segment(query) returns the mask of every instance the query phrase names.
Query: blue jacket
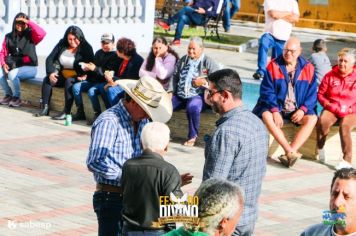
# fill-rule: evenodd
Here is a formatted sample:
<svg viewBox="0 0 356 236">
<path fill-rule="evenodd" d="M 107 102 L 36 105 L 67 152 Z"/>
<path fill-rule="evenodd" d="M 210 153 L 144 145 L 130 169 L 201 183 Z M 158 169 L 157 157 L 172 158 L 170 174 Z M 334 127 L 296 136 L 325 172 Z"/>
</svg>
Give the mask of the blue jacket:
<svg viewBox="0 0 356 236">
<path fill-rule="evenodd" d="M 265 76 L 261 84 L 260 91 L 260 96 L 256 105 L 252 112 L 261 117 L 263 112 L 268 110 L 272 112 L 281 112 L 283 108 L 288 91 L 289 78 L 282 55 L 277 58 L 268 64 Z M 294 85 L 295 91 L 297 109 L 302 109 L 305 114 L 311 115 L 316 114 L 317 96 L 317 82 L 314 73 L 314 69 L 313 65 L 301 56 L 297 60 L 295 76 L 296 80 Z"/>
<path fill-rule="evenodd" d="M 195 0 L 192 6 L 192 8 L 196 9 L 201 8 L 202 8 L 206 11 L 206 15 L 209 17 L 216 17 L 217 15 L 217 10 L 219 3 L 220 0 Z"/>
</svg>

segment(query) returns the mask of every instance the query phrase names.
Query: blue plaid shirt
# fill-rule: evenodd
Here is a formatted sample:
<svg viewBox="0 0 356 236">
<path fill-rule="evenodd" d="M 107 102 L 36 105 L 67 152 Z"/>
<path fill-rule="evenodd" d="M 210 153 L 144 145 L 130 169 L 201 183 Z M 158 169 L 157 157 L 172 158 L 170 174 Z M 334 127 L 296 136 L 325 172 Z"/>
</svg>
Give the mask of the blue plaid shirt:
<svg viewBox="0 0 356 236">
<path fill-rule="evenodd" d="M 122 168 L 125 161 L 138 156 L 142 154 L 142 149 L 140 141 L 141 132 L 144 126 L 148 121 L 146 118 L 138 123 L 138 132 L 135 133 L 131 117 L 121 101 L 119 103 L 106 111 L 99 116 L 92 126 L 91 137 L 91 143 L 89 148 L 89 152 L 86 163 L 89 170 L 93 172 L 95 181 L 98 183 L 120 186 L 121 182 Z"/>
<path fill-rule="evenodd" d="M 258 204 L 258 200 L 261 190 L 262 180 L 266 171 L 266 162 L 268 154 L 268 143 L 269 135 L 262 121 L 244 106 L 240 106 L 225 113 L 216 123 L 217 128 L 212 135 L 207 141 L 205 149 L 205 163 L 203 173 L 203 181 L 212 178 L 223 178 L 238 184 L 244 189 L 245 197 L 245 202 L 242 216 L 239 222 L 238 226 L 254 225 L 257 219 Z"/>
</svg>

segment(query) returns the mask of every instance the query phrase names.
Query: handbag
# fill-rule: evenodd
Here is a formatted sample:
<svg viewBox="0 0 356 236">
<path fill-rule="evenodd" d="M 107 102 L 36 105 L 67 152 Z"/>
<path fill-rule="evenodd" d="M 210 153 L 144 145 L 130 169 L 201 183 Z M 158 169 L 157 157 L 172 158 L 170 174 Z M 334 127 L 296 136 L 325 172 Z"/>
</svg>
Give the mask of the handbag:
<svg viewBox="0 0 356 236">
<path fill-rule="evenodd" d="M 73 69 L 62 69 L 61 72 L 62 76 L 66 79 L 71 78 L 76 78 L 77 76 L 77 74 L 75 70 Z"/>
</svg>

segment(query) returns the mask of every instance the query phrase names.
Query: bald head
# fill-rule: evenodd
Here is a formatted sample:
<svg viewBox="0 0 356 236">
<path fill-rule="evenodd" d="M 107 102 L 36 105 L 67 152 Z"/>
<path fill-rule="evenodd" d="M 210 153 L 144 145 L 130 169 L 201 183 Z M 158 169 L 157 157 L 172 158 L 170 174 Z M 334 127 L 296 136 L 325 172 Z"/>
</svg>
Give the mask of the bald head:
<svg viewBox="0 0 356 236">
<path fill-rule="evenodd" d="M 291 37 L 286 43 L 283 50 L 283 57 L 287 65 L 288 64 L 294 64 L 298 61 L 297 60 L 301 53 L 301 44 L 299 39 L 295 37 Z"/>
</svg>

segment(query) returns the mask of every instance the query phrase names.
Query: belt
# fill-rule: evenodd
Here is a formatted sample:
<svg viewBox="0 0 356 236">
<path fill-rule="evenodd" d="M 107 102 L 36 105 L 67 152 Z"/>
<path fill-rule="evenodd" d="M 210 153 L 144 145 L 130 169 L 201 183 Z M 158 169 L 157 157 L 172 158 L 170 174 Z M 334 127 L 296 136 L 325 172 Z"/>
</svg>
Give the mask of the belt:
<svg viewBox="0 0 356 236">
<path fill-rule="evenodd" d="M 116 186 L 105 184 L 97 183 L 96 187 L 96 191 L 112 192 L 115 193 L 121 193 L 123 192 L 121 186 Z"/>
</svg>

